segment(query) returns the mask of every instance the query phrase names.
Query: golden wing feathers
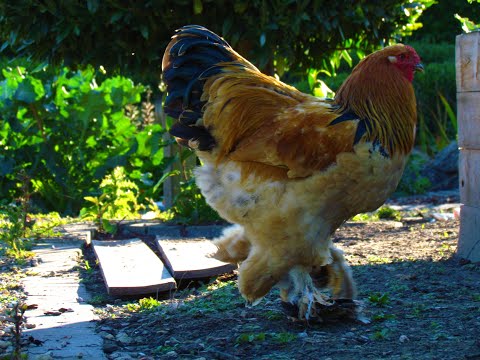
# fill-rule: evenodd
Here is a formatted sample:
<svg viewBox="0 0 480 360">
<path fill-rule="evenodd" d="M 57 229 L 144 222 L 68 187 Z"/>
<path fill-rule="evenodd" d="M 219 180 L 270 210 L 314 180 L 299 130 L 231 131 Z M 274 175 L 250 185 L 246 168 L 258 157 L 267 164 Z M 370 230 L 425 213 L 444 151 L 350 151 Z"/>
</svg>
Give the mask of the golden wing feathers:
<svg viewBox="0 0 480 360">
<path fill-rule="evenodd" d="M 329 102 L 305 94 L 273 78 L 252 70 L 238 69 L 232 64 L 231 68 L 214 77 L 208 79 L 205 85 L 202 100 L 206 101 L 203 117 L 203 124 L 217 141 L 217 163 L 227 158 L 236 161 L 259 164 L 280 168 L 290 178 L 305 177 L 334 163 L 337 153 L 352 151 L 357 127 L 358 120 L 334 122 L 340 116 Z"/>
</svg>

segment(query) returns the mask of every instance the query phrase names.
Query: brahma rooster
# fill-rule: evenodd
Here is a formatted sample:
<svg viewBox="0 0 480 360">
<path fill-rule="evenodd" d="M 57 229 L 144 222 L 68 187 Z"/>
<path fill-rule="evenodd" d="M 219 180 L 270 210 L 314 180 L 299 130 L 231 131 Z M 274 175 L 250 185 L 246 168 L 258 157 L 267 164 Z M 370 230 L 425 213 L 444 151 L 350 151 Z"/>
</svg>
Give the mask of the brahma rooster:
<svg viewBox="0 0 480 360">
<path fill-rule="evenodd" d="M 322 99 L 303 93 L 260 71 L 231 48 L 225 40 L 202 26 L 191 25 L 179 29 L 166 49 L 162 64 L 163 77 L 168 93 L 165 103 L 165 113 L 179 120 L 169 130 L 179 143 L 196 151 L 202 165 L 195 170 L 195 180 L 206 200 L 222 217 L 235 225 L 214 241 L 218 249 L 215 257 L 226 262 L 239 263 L 238 289 L 247 302 L 255 304 L 276 285 L 280 286 L 282 299 L 300 306 L 300 317 L 315 317 L 316 305 L 325 303 L 322 286 L 326 285 L 331 291 L 334 299 L 354 299 L 355 288 L 350 269 L 342 253 L 331 241 L 331 236 L 339 226 L 354 215 L 378 208 L 396 188 L 413 145 L 416 125 L 416 103 L 412 82 L 415 71 L 424 69 L 414 48 L 400 44 L 387 47 L 366 57 L 357 65 L 332 99 Z M 322 285 L 322 276 L 327 276 L 327 281 Z"/>
</svg>

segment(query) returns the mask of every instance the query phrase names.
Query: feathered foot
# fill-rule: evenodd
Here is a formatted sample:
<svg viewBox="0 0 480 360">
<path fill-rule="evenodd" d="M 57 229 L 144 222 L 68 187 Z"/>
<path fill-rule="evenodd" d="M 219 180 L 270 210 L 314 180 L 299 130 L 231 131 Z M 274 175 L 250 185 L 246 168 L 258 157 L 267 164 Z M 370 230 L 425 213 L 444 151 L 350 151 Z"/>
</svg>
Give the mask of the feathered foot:
<svg viewBox="0 0 480 360">
<path fill-rule="evenodd" d="M 282 298 L 284 308 L 291 317 L 302 320 L 317 322 L 321 322 L 329 320 L 352 319 L 356 319 L 358 306 L 353 300 L 347 299 L 333 299 L 324 289 L 316 287 L 309 273 L 304 269 L 297 267 L 289 271 L 288 282 L 289 286 L 281 289 L 280 294 Z M 287 282 L 282 282 L 280 286 L 285 285 Z"/>
<path fill-rule="evenodd" d="M 319 305 L 325 307 L 332 306 L 334 302 L 327 294 L 315 286 L 311 277 L 307 270 L 300 266 L 298 266 L 289 271 L 288 277 L 279 283 L 280 289 L 280 295 L 284 303 L 294 305 L 298 310 L 297 318 L 302 320 L 304 319 L 308 320 L 314 318 L 318 318 L 318 313 L 317 309 Z"/>
<path fill-rule="evenodd" d="M 288 273 L 291 264 L 285 261 L 279 261 L 275 256 L 265 249 L 253 248 L 246 260 L 241 263 L 238 272 L 238 287 L 241 294 L 249 303 L 254 305 L 259 303 L 262 298 L 269 292 L 274 285 Z"/>
<path fill-rule="evenodd" d="M 355 318 L 357 314 L 357 304 L 352 300 L 355 292 L 349 269 L 347 263 L 335 263 L 344 260 L 340 252 L 333 256 L 333 263 L 322 267 L 311 273 L 307 270 L 299 266 L 292 269 L 284 280 L 279 285 L 281 289 L 280 294 L 285 308 L 291 316 L 302 320 L 323 322 L 325 320 L 350 318 L 351 319 Z M 334 296 L 332 297 L 329 290 L 333 292 Z"/>
<path fill-rule="evenodd" d="M 226 228 L 223 232 L 222 236 L 213 240 L 213 242 L 217 247 L 217 252 L 211 256 L 221 261 L 235 264 L 243 261 L 247 258 L 250 251 L 251 245 L 248 239 L 246 238 L 243 227 L 239 225 L 233 225 L 233 226 Z"/>
<path fill-rule="evenodd" d="M 330 246 L 330 252 L 333 260 L 331 264 L 326 265 L 328 276 L 328 287 L 330 288 L 335 299 L 348 299 L 353 300 L 356 296 L 356 288 L 349 264 L 346 261 L 341 250 Z"/>
</svg>

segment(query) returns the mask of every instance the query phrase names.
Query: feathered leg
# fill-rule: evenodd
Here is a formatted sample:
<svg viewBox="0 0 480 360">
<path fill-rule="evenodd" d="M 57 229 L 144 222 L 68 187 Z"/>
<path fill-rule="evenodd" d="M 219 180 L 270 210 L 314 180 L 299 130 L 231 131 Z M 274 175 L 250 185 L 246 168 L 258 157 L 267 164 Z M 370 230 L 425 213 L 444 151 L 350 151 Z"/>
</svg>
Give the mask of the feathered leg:
<svg viewBox="0 0 480 360">
<path fill-rule="evenodd" d="M 246 238 L 243 227 L 239 225 L 234 225 L 224 230 L 222 236 L 213 240 L 213 243 L 218 247 L 217 252 L 212 256 L 221 261 L 232 263 L 236 264 L 243 261 L 247 258 L 250 251 L 251 245 L 248 239 Z"/>
<path fill-rule="evenodd" d="M 346 261 L 341 250 L 332 246 L 330 247 L 330 251 L 333 261 L 331 264 L 327 265 L 328 279 L 329 277 L 328 286 L 332 291 L 333 297 L 336 299 L 354 299 L 356 296 L 356 287 L 352 275 L 350 267 Z"/>
<path fill-rule="evenodd" d="M 279 259 L 276 256 L 265 249 L 259 248 L 253 248 L 245 261 L 241 263 L 239 270 L 238 283 L 239 290 L 243 297 L 250 303 L 254 305 L 258 303 L 271 289 L 276 284 L 286 275 L 292 266 L 291 262 L 285 260 L 285 258 Z"/>
<path fill-rule="evenodd" d="M 335 305 L 335 299 L 344 299 L 353 300 L 356 294 L 356 291 L 350 268 L 343 256 L 343 252 L 335 247 L 331 246 L 329 250 L 331 258 L 331 263 L 324 265 L 315 265 L 309 269 L 297 266 L 291 269 L 288 274 L 279 284 L 282 301 L 298 306 L 298 319 L 304 319 L 317 318 L 321 309 L 332 309 Z M 330 288 L 333 298 L 325 292 L 326 288 Z M 346 313 L 350 316 L 350 311 Z"/>
</svg>

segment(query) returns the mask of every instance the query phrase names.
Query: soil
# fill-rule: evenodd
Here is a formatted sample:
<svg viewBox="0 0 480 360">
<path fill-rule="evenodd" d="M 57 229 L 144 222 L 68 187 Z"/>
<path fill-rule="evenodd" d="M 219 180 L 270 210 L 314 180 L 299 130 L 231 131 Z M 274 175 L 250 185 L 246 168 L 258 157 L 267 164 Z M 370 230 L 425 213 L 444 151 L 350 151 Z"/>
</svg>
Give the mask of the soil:
<svg viewBox="0 0 480 360">
<path fill-rule="evenodd" d="M 414 214 L 403 212 L 401 221 L 382 221 L 348 222 L 336 232 L 334 241 L 344 252 L 350 264 L 358 287 L 357 317 L 344 316 L 339 312 L 333 312 L 333 316 L 324 316 L 324 321 L 300 321 L 291 316 L 293 312 L 281 303 L 277 290 L 273 290 L 261 303 L 247 308 L 237 289 L 235 272 L 215 279 L 180 284 L 179 289 L 173 293 L 139 299 L 116 299 L 108 296 L 92 250 L 85 247 L 84 256 L 92 267 L 82 271 L 82 279 L 93 295 L 92 303 L 101 319 L 97 327 L 98 333 L 104 340 L 104 351 L 108 359 L 309 359 L 331 360 L 372 359 L 453 359 L 480 359 L 480 264 L 472 264 L 455 256 L 459 227 L 458 220 L 432 221 L 430 216 L 420 216 L 415 209 Z M 0 292 L 3 300 L 25 297 L 18 285 L 19 279 L 30 267 L 20 267 L 0 257 Z M 0 318 L 0 357 L 11 350 L 4 317 Z M 447 202 L 443 196 L 439 199 L 399 199 L 396 204 L 409 207 L 429 201 L 435 204 Z M 148 244 L 153 238 L 144 237 Z"/>
<path fill-rule="evenodd" d="M 349 222 L 338 230 L 334 239 L 337 246 L 343 249 L 350 264 L 358 287 L 358 314 L 356 318 L 340 317 L 327 318 L 322 322 L 298 321 L 288 315 L 275 290 L 254 307 L 246 307 L 236 288 L 235 273 L 211 280 L 207 286 L 199 283 L 181 284 L 182 289 L 155 302 L 154 298 L 139 303 L 130 299 L 112 299 L 105 296 L 99 273 L 90 273 L 88 282 L 99 295 L 100 301 L 111 303 L 97 308 L 101 318 L 98 329 L 105 342 L 104 349 L 109 359 L 332 359 L 480 359 L 480 266 L 455 257 L 459 226 L 458 220 L 432 222 L 421 218 L 404 219 L 400 221 Z M 93 254 L 86 252 L 87 258 Z"/>
</svg>

